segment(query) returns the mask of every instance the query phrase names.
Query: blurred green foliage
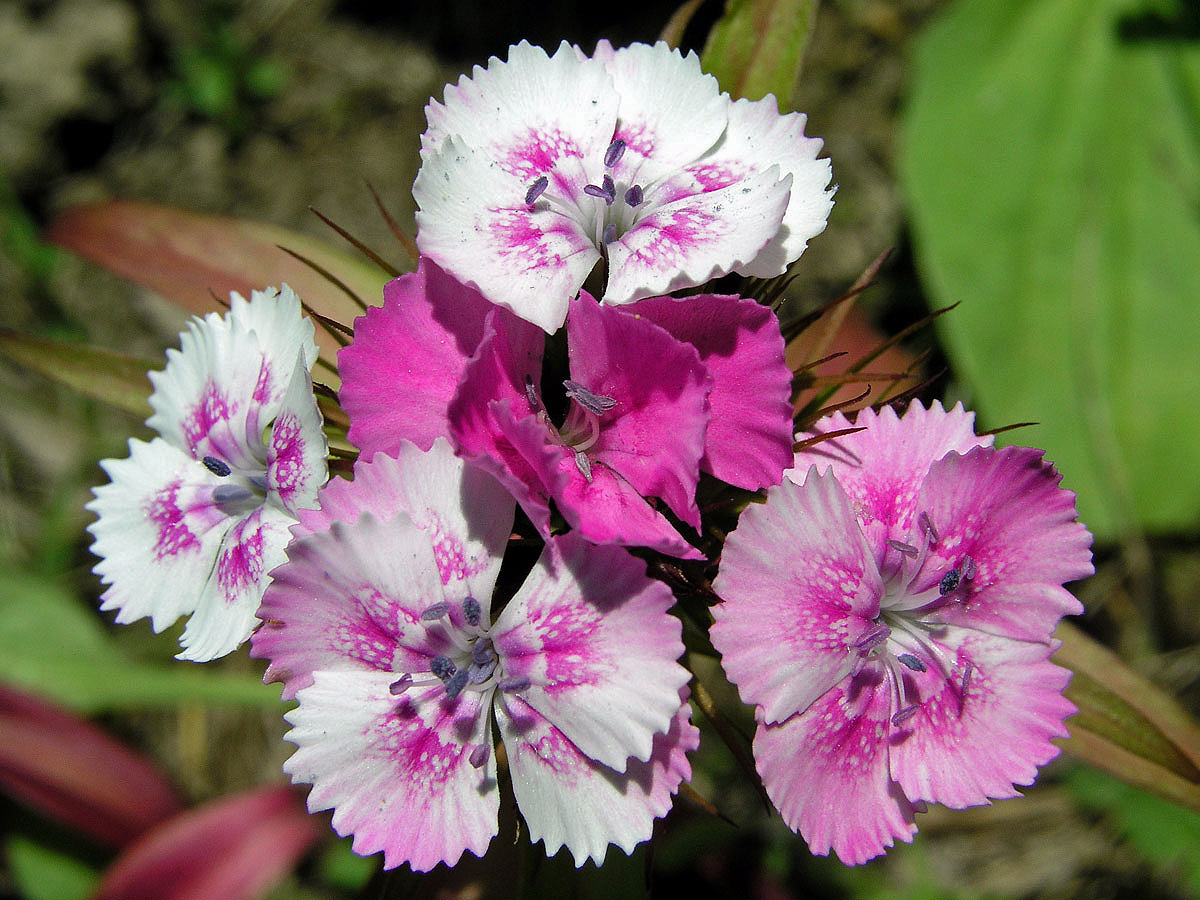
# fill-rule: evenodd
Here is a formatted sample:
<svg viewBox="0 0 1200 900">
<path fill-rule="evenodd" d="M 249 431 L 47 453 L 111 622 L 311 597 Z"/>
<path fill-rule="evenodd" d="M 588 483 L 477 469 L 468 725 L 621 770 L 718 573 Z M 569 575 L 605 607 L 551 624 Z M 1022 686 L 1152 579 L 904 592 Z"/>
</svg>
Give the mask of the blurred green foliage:
<svg viewBox="0 0 1200 900">
<path fill-rule="evenodd" d="M 768 93 L 775 94 L 781 113 L 793 110 L 792 98 L 802 65 L 804 53 L 816 14 L 817 0 L 727 0 L 725 13 L 710 31 L 702 57 L 702 69 L 716 77 L 721 86 L 735 98 L 760 99 Z"/>
<path fill-rule="evenodd" d="M 98 873 L 84 862 L 31 839 L 18 835 L 9 839 L 5 846 L 9 874 L 21 897 L 31 900 L 82 900 L 91 895 L 98 881 Z"/>
<path fill-rule="evenodd" d="M 987 428 L 1034 419 L 1040 426 L 1016 432 L 1015 440 L 1043 447 L 1064 474 L 1064 485 L 1077 491 L 1080 515 L 1102 540 L 1140 532 L 1193 532 L 1200 523 L 1200 421 L 1194 411 L 1200 381 L 1200 95 L 1200 49 L 1179 6 L 1149 10 L 1125 0 L 959 0 L 922 36 L 917 49 L 901 164 L 921 275 L 935 304 L 963 303 L 937 323 L 948 352 Z"/>
</svg>

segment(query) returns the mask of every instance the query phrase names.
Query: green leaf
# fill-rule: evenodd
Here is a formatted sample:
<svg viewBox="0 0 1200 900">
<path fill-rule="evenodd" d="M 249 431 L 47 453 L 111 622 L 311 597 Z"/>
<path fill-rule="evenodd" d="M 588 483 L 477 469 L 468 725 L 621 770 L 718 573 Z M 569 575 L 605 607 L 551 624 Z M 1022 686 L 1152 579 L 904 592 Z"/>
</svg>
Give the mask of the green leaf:
<svg viewBox="0 0 1200 900">
<path fill-rule="evenodd" d="M 736 98 L 760 99 L 768 93 L 774 93 L 782 113 L 793 109 L 791 101 L 800 72 L 804 53 L 816 14 L 817 0 L 727 0 L 725 14 L 711 29 L 701 60 L 702 68 L 716 77 L 722 88 Z"/>
<path fill-rule="evenodd" d="M 1118 29 L 1129 0 L 961 0 L 927 31 L 919 42 L 900 167 L 912 217 L 919 267 L 936 306 L 962 300 L 962 307 L 937 323 L 956 370 L 969 386 L 988 427 L 1035 419 L 1042 424 L 1016 438 L 1043 447 L 1064 473 L 1064 485 L 1077 491 L 1081 516 L 1101 539 L 1141 530 L 1193 529 L 1200 520 L 1200 418 L 1195 415 L 1200 335 L 1200 95 L 1200 45 L 1182 42 L 1122 42 Z"/>
<path fill-rule="evenodd" d="M 5 843 L 9 871 L 20 896 L 29 900 L 83 900 L 91 894 L 100 877 L 96 871 L 77 859 L 20 836 L 13 836 Z"/>
<path fill-rule="evenodd" d="M 178 663 L 162 666 L 134 661 L 112 644 L 98 618 L 83 608 L 77 599 L 53 580 L 17 572 L 0 572 L 0 679 L 40 694 L 84 714 L 120 709 L 175 706 L 183 701 L 268 708 L 279 704 L 279 688 L 263 685 L 258 678 L 189 663 Z"/>
<path fill-rule="evenodd" d="M 0 327 L 0 352 L 56 382 L 71 388 L 85 395 L 145 418 L 151 411 L 148 402 L 151 386 L 147 376 L 148 369 L 161 368 L 162 362 L 151 362 L 104 349 L 66 341 L 60 341 L 23 335 Z"/>
</svg>

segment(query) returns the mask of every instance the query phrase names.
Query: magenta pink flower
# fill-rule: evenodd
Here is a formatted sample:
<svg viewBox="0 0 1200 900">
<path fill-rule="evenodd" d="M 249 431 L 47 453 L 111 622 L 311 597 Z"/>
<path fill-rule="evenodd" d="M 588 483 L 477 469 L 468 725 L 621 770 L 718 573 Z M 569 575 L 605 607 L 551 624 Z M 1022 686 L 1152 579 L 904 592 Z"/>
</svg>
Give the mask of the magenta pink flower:
<svg viewBox="0 0 1200 900">
<path fill-rule="evenodd" d="M 116 609 L 119 624 L 149 616 L 157 632 L 190 613 L 179 658 L 202 661 L 226 654 L 245 641 L 258 622 L 255 613 L 272 568 L 284 561 L 284 549 L 299 511 L 315 503 L 317 492 L 326 477 L 326 441 L 308 373 L 317 356 L 312 322 L 302 316 L 299 298 L 285 285 L 279 290 L 254 291 L 249 301 L 233 293 L 228 315 L 194 319 L 181 338 L 181 350 L 169 350 L 166 369 L 149 374 L 155 389 L 149 400 L 155 414 L 146 422 L 161 435 L 148 443 L 130 439 L 130 458 L 101 463 L 112 482 L 97 489 L 88 509 L 95 513 L 93 552 L 101 558 L 95 569 L 107 585 L 101 609 Z"/>
<path fill-rule="evenodd" d="M 914 403 L 902 419 L 889 409 L 860 412 L 855 424 L 867 430 L 825 442 L 798 456 L 789 480 L 768 492 L 766 504 L 748 508 L 727 541 L 715 587 L 726 601 L 714 609 L 713 642 L 745 701 L 756 705 L 755 757 L 763 783 L 788 825 L 802 834 L 816 854 L 834 850 L 845 863 L 858 864 L 915 833 L 914 814 L 925 801 L 960 808 L 1016 795 L 1015 785 L 1032 784 L 1038 767 L 1058 754 L 1050 739 L 1065 736 L 1063 721 L 1075 708 L 1061 696 L 1070 673 L 1050 663 L 1053 629 L 1061 616 L 1083 610 L 1062 584 L 1091 574 L 1090 535 L 1077 520 L 1073 494 L 1058 487 L 1060 477 L 1035 449 L 1012 447 L 997 450 L 973 432 L 972 414 Z M 818 422 L 816 433 L 852 427 L 840 414 Z"/>
<path fill-rule="evenodd" d="M 358 854 L 385 853 L 385 868 L 408 862 L 417 871 L 456 861 L 466 849 L 481 856 L 497 831 L 499 792 L 492 734 L 493 717 L 505 749 L 516 800 L 532 841 L 544 840 L 549 855 L 565 845 L 577 861 L 602 861 L 611 842 L 627 852 L 646 838 L 690 769 L 685 754 L 697 746 L 698 733 L 688 720 L 680 622 L 667 613 L 673 598 L 664 585 L 646 578 L 642 564 L 618 547 L 593 547 L 573 536 L 551 539 L 521 588 L 496 616 L 491 608 L 491 594 L 513 518 L 514 501 L 493 478 L 455 457 L 443 439 L 425 453 L 403 441 L 395 458 L 380 454 L 356 467 L 354 482 L 334 481 L 321 494 L 321 511 L 307 514 L 262 603 L 265 626 L 254 637 L 253 654 L 271 659 L 266 679 L 284 681 L 283 697 L 298 699 L 287 738 L 299 748 L 284 767 L 296 782 L 311 783 L 310 810 L 332 808 L 334 829 L 353 836 Z"/>
<path fill-rule="evenodd" d="M 648 498 L 659 498 L 683 523 L 700 525 L 694 495 L 701 470 L 751 491 L 778 482 L 791 459 L 790 379 L 777 320 L 769 310 L 748 299 L 715 295 L 650 299 L 622 308 L 602 307 L 585 292 L 571 302 L 566 331 L 566 370 L 550 376 L 543 361 L 545 338 L 541 330 L 487 301 L 424 258 L 416 274 L 400 277 L 386 288 L 384 306 L 357 320 L 354 343 L 340 353 L 341 401 L 351 419 L 350 438 L 366 454 L 393 450 L 403 438 L 427 448 L 438 434 L 450 434 L 459 453 L 491 471 L 513 492 L 535 524 L 548 534 L 551 500 L 578 534 L 593 542 L 648 546 L 679 557 L 697 553 Z"/>
<path fill-rule="evenodd" d="M 663 43 L 619 48 L 602 41 L 591 58 L 564 42 L 553 55 L 524 42 L 511 48 L 506 63 L 496 58 L 445 90 L 444 102 L 431 101 L 427 108 L 428 128 L 422 138 L 422 165 L 414 185 L 420 249 L 457 277 L 551 334 L 564 323 L 570 301 L 600 258 L 607 259 L 608 276 L 602 303 L 623 304 L 699 284 L 732 271 L 755 277 L 779 276 L 825 226 L 832 204 L 830 163 L 816 158 L 822 142 L 805 136 L 803 114 L 780 115 L 774 98 L 732 101 L 701 68 L 695 54 L 682 55 Z"/>
</svg>

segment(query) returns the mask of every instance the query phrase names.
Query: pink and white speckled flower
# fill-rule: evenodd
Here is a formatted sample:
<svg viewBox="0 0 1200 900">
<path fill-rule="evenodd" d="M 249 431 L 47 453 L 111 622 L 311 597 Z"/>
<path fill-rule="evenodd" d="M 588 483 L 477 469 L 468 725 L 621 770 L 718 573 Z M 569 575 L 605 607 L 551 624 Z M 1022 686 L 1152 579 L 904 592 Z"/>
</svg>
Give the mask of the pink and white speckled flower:
<svg viewBox="0 0 1200 900">
<path fill-rule="evenodd" d="M 427 452 L 403 441 L 395 458 L 382 454 L 356 466 L 354 482 L 335 480 L 321 493 L 321 511 L 304 514 L 284 566 L 276 570 L 260 611 L 266 623 L 253 637 L 253 654 L 271 659 L 266 679 L 284 682 L 283 696 L 299 700 L 287 738 L 299 747 L 284 768 L 296 782 L 310 783 L 309 809 L 334 809 L 333 825 L 362 855 L 383 851 L 387 869 L 408 862 L 416 871 L 456 862 L 466 849 L 480 856 L 497 832 L 499 795 L 492 731 L 493 717 L 505 749 L 517 804 L 532 840 L 544 840 L 549 855 L 565 845 L 578 862 L 603 859 L 611 842 L 628 852 L 646 838 L 690 769 L 685 754 L 697 746 L 698 733 L 688 720 L 680 622 L 666 613 L 673 600 L 665 586 L 646 577 L 642 564 L 620 548 L 592 546 L 572 536 L 551 539 L 515 597 L 493 618 L 491 594 L 513 517 L 514 500 L 492 477 L 457 458 L 441 438 Z"/>
<path fill-rule="evenodd" d="M 564 322 L 568 304 L 599 260 L 607 259 L 607 282 L 601 302 L 622 304 L 700 284 L 731 271 L 757 277 L 779 276 L 825 226 L 832 204 L 830 163 L 817 157 L 822 141 L 804 136 L 805 115 L 780 115 L 774 98 L 732 101 L 701 68 L 695 54 L 684 56 L 663 43 L 614 49 L 602 41 L 591 58 L 564 42 L 553 55 L 524 42 L 511 48 L 506 63 L 496 58 L 445 90 L 444 102 L 430 101 L 422 144 L 422 165 L 415 184 L 419 248 L 456 277 L 550 333 Z"/>
<path fill-rule="evenodd" d="M 768 491 L 766 504 L 748 508 L 728 538 L 714 587 L 726 601 L 715 608 L 711 637 L 744 700 L 756 705 L 755 759 L 765 787 L 789 826 L 799 831 L 817 854 L 834 850 L 844 862 L 856 865 L 915 834 L 914 813 L 927 801 L 960 808 L 1016 795 L 1015 786 L 1033 783 L 1037 768 L 1058 754 L 1050 739 L 1065 736 L 1063 721 L 1075 708 L 1061 695 L 1070 673 L 1049 662 L 1057 620 L 1083 610 L 1062 584 L 1091 574 L 1090 534 L 1077 520 L 1073 494 L 1058 487 L 1060 477 L 1037 449 L 997 448 L 974 434 L 972 414 L 914 403 L 901 419 L 892 410 L 860 412 L 854 424 L 866 430 L 823 442 L 800 454 L 783 485 Z M 837 431 L 852 425 L 840 414 L 818 422 L 816 432 Z"/>
<path fill-rule="evenodd" d="M 280 290 L 253 291 L 250 301 L 232 293 L 229 313 L 193 320 L 181 337 L 181 350 L 169 350 L 166 369 L 149 374 L 155 389 L 149 400 L 155 413 L 146 422 L 161 435 L 148 443 L 131 438 L 129 458 L 101 462 L 112 482 L 98 488 L 87 508 L 95 513 L 93 552 L 101 558 L 94 570 L 107 585 L 101 609 L 117 611 L 116 622 L 124 623 L 148 616 L 157 632 L 190 613 L 179 658 L 204 661 L 226 654 L 246 640 L 258 622 L 255 613 L 272 569 L 283 561 L 290 528 L 300 510 L 312 505 L 326 476 L 326 441 L 308 373 L 317 356 L 313 324 L 301 315 L 299 298 L 285 285 Z"/>
</svg>

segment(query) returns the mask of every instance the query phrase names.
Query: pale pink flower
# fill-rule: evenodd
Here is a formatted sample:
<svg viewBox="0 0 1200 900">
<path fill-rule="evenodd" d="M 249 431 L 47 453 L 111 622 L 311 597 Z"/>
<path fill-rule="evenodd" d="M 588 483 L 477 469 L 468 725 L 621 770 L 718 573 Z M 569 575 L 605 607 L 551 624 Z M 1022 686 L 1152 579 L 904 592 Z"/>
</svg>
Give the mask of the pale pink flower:
<svg viewBox="0 0 1200 900">
<path fill-rule="evenodd" d="M 713 642 L 745 701 L 756 705 L 755 757 L 764 785 L 789 826 L 801 832 L 815 854 L 834 850 L 845 863 L 858 864 L 915 833 L 914 814 L 927 801 L 960 808 L 1016 795 L 1058 751 L 1050 739 L 1066 736 L 1063 720 L 1076 710 L 1062 695 L 1070 674 L 1048 661 L 1056 645 L 1050 634 L 1061 617 L 1083 609 L 1062 584 L 1091 574 L 1090 535 L 1077 520 L 1073 494 L 1059 487 L 1060 476 L 1036 449 L 996 448 L 974 434 L 972 414 L 914 403 L 902 419 L 889 409 L 860 412 L 854 424 L 867 430 L 818 444 L 798 457 L 788 480 L 768 491 L 766 504 L 748 508 L 727 541 L 715 587 L 725 602 L 714 608 Z M 820 433 L 853 427 L 840 413 L 817 424 Z"/>
<path fill-rule="evenodd" d="M 647 498 L 659 497 L 684 523 L 700 525 L 694 495 L 701 470 L 750 491 L 778 482 L 792 459 L 790 383 L 778 321 L 770 310 L 748 299 L 722 295 L 651 298 L 620 308 L 599 306 L 585 291 L 572 301 L 566 325 L 567 368 L 551 378 L 546 373 L 544 332 L 464 286 L 424 258 L 416 273 L 398 278 L 385 288 L 385 303 L 356 321 L 354 342 L 340 352 L 341 401 L 351 420 L 349 436 L 365 455 L 392 451 L 403 438 L 427 448 L 438 435 L 449 434 L 459 453 L 492 471 L 517 497 L 534 524 L 548 534 L 551 500 L 580 535 L 594 542 L 648 546 L 679 557 L 697 553 Z"/>
<path fill-rule="evenodd" d="M 646 577 L 643 564 L 618 547 L 594 547 L 572 536 L 551 539 L 521 588 L 496 616 L 490 598 L 513 517 L 514 500 L 492 477 L 459 459 L 440 438 L 427 453 L 403 441 L 396 457 L 380 454 L 356 466 L 354 482 L 334 480 L 322 491 L 320 511 L 304 514 L 285 565 L 276 570 L 260 611 L 266 623 L 253 637 L 253 654 L 271 659 L 266 678 L 284 682 L 283 697 L 299 701 L 287 739 L 299 746 L 284 768 L 296 782 L 311 783 L 310 810 L 332 808 L 334 829 L 354 836 L 354 850 L 363 855 L 383 851 L 385 868 L 407 863 L 420 871 L 456 862 L 465 850 L 481 856 L 497 832 L 499 793 L 492 729 L 493 719 L 505 749 L 515 798 L 531 840 L 544 840 L 548 855 L 565 845 L 578 863 L 603 860 L 610 843 L 630 852 L 652 829 L 690 769 L 685 754 L 698 744 L 698 731 L 688 722 L 680 622 L 667 613 L 673 599 L 665 586 Z"/>
<path fill-rule="evenodd" d="M 755 277 L 779 276 L 825 226 L 832 204 L 830 163 L 816 158 L 822 141 L 804 136 L 805 115 L 780 115 L 774 98 L 732 101 L 701 68 L 695 54 L 684 55 L 662 43 L 615 49 L 602 41 L 591 58 L 564 42 L 553 55 L 524 42 L 511 48 L 506 63 L 496 58 L 445 90 L 444 101 L 427 105 L 428 128 L 422 138 L 422 165 L 415 183 L 419 248 L 459 279 L 551 333 L 566 319 L 568 304 L 599 260 L 607 259 L 606 304 L 623 304 L 697 285 L 732 271 Z"/>
<path fill-rule="evenodd" d="M 116 610 L 119 624 L 149 616 L 157 632 L 190 613 L 179 658 L 202 661 L 226 654 L 245 641 L 258 622 L 255 613 L 272 568 L 285 560 L 284 550 L 298 511 L 313 504 L 326 475 L 326 441 L 308 373 L 317 356 L 313 324 L 302 315 L 298 297 L 285 285 L 280 290 L 253 291 L 250 301 L 232 293 L 229 313 L 193 320 L 181 337 L 181 350 L 169 350 L 166 369 L 149 374 L 155 389 L 149 400 L 154 413 L 146 423 L 161 435 L 148 443 L 131 438 L 129 459 L 101 462 L 112 482 L 98 488 L 87 508 L 99 517 L 89 528 L 95 539 L 91 550 L 102 559 L 94 569 L 107 585 L 101 609 Z"/>
</svg>

